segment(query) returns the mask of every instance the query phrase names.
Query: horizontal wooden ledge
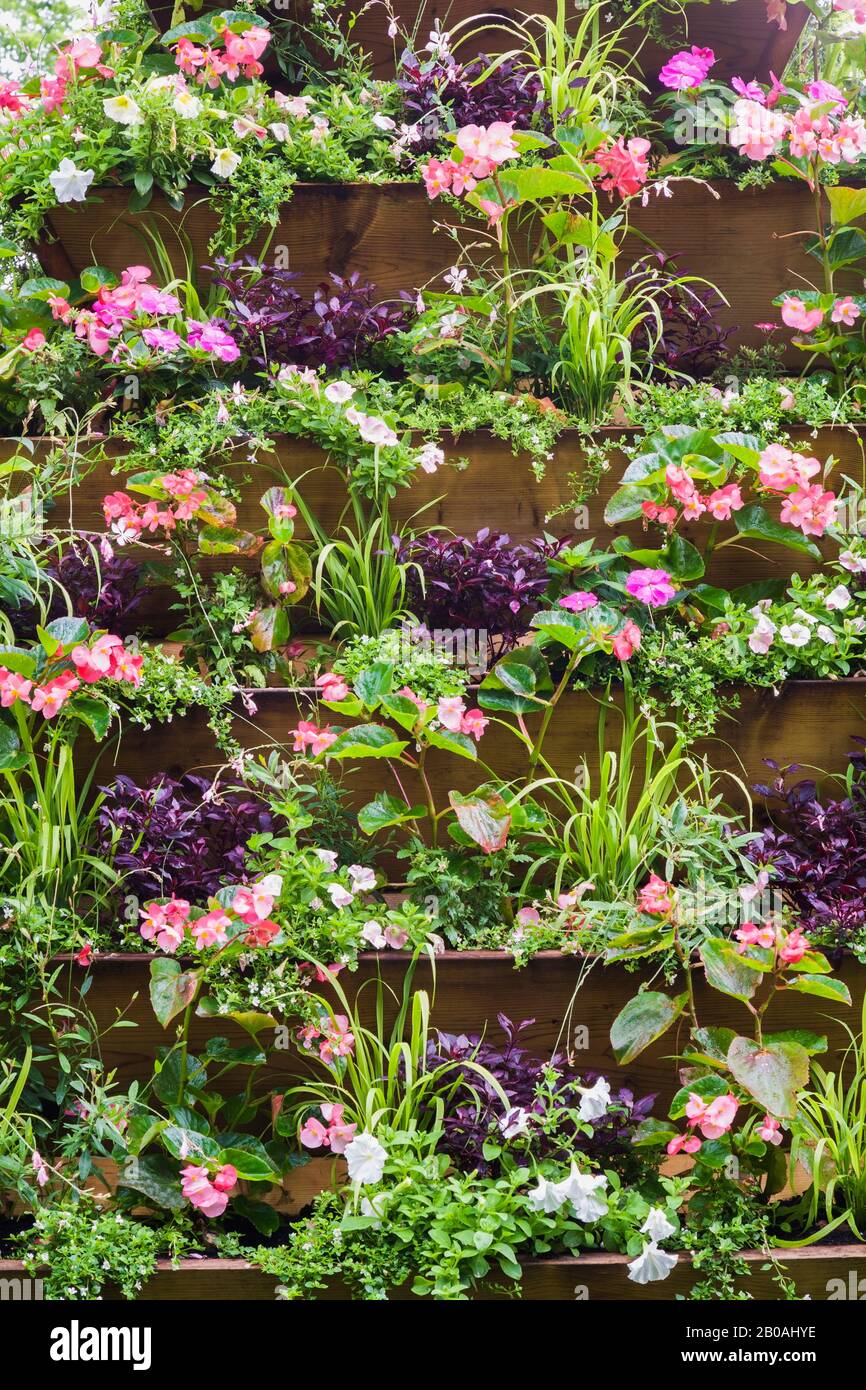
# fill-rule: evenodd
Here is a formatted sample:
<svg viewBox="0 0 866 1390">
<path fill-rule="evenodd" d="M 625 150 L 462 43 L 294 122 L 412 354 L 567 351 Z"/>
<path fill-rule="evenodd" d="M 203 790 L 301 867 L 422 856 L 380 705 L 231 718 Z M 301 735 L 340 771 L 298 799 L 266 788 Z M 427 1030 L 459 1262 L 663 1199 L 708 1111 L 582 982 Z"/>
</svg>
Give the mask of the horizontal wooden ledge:
<svg viewBox="0 0 866 1390">
<path fill-rule="evenodd" d="M 527 1261 L 523 1267 L 523 1278 L 515 1285 L 527 1300 L 584 1301 L 670 1301 L 686 1293 L 700 1274 L 693 1269 L 690 1254 L 680 1253 L 677 1265 L 667 1279 L 639 1286 L 628 1279 L 629 1256 L 594 1250 L 576 1257 L 562 1256 Z M 278 1280 L 240 1259 L 205 1259 L 186 1258 L 173 1267 L 170 1261 L 162 1260 L 136 1301 L 274 1301 Z M 773 1252 L 797 1286 L 799 1296 L 826 1301 L 833 1292 L 838 1298 L 847 1297 L 847 1287 L 859 1280 L 866 1265 L 866 1245 L 827 1245 Z M 781 1301 L 769 1271 L 762 1268 L 769 1262 L 766 1252 L 748 1249 L 741 1254 L 750 1269 L 746 1279 L 751 1296 L 762 1301 Z M 0 1259 L 0 1279 L 31 1279 L 20 1261 Z M 348 1301 L 348 1292 L 336 1283 L 318 1295 L 322 1301 Z M 407 1286 L 394 1291 L 395 1301 L 415 1301 Z M 480 1301 L 496 1301 L 503 1296 L 480 1289 L 475 1297 Z M 106 1301 L 120 1301 L 118 1293 L 108 1288 Z"/>
</svg>

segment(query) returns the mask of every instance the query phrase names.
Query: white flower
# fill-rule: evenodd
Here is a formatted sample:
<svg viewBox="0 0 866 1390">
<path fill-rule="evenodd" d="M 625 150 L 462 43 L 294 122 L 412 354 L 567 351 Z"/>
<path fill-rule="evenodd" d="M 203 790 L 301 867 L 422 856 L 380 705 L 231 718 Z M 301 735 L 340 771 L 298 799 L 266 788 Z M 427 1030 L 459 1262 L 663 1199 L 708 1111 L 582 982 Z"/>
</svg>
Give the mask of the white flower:
<svg viewBox="0 0 866 1390">
<path fill-rule="evenodd" d="M 518 1107 L 509 1111 L 499 1120 L 499 1129 L 505 1139 L 510 1139 L 527 1132 L 530 1118 L 529 1114 L 523 1107 Z"/>
<path fill-rule="evenodd" d="M 272 873 L 260 880 L 256 886 L 262 893 L 269 895 L 275 898 L 279 896 L 282 890 L 283 879 L 281 875 Z"/>
<path fill-rule="evenodd" d="M 827 597 L 825 601 L 825 606 L 831 610 L 843 610 L 848 607 L 852 600 L 852 596 L 847 587 L 843 584 L 838 584 Z"/>
<path fill-rule="evenodd" d="M 49 175 L 49 181 L 59 202 L 85 201 L 88 189 L 94 178 L 94 170 L 79 170 L 69 157 L 62 159 L 57 169 Z"/>
<path fill-rule="evenodd" d="M 667 1278 L 677 1262 L 678 1257 L 660 1249 L 654 1241 L 645 1246 L 641 1255 L 628 1264 L 629 1280 L 642 1284 Z"/>
<path fill-rule="evenodd" d="M 802 647 L 810 640 L 811 634 L 808 627 L 801 623 L 794 623 L 787 625 L 783 625 L 779 631 L 781 640 L 787 645 L 797 648 Z"/>
<path fill-rule="evenodd" d="M 349 1177 L 351 1181 L 366 1185 L 376 1183 L 381 1180 L 387 1156 L 387 1152 L 371 1133 L 364 1131 L 354 1137 L 346 1147 L 344 1153 L 348 1166 Z"/>
<path fill-rule="evenodd" d="M 527 1200 L 534 1210 L 551 1213 L 559 1209 L 566 1200 L 566 1195 L 562 1190 L 562 1185 L 553 1183 L 539 1175 L 537 1187 L 527 1193 Z"/>
<path fill-rule="evenodd" d="M 286 123 L 282 122 L 275 122 L 270 124 L 268 128 L 276 140 L 280 143 L 286 142 L 289 138 L 289 129 Z"/>
<path fill-rule="evenodd" d="M 456 266 L 452 266 L 444 276 L 445 281 L 454 293 L 461 293 L 465 282 L 468 277 L 468 270 L 464 268 L 460 268 Z"/>
<path fill-rule="evenodd" d="M 354 389 L 348 382 L 342 381 L 335 381 L 326 386 L 324 393 L 326 398 L 333 403 L 342 404 L 351 399 L 354 394 Z"/>
<path fill-rule="evenodd" d="M 381 1226 L 387 1203 L 388 1194 L 384 1191 L 376 1194 L 370 1199 L 365 1196 L 360 1199 L 360 1211 L 363 1216 L 376 1218 L 374 1225 L 377 1228 Z"/>
<path fill-rule="evenodd" d="M 674 1234 L 677 1229 L 669 1220 L 664 1210 L 660 1208 L 652 1208 L 640 1230 L 649 1236 L 650 1242 L 654 1244 Z"/>
<path fill-rule="evenodd" d="M 210 168 L 213 173 L 221 178 L 228 178 L 235 172 L 241 161 L 240 155 L 228 148 L 218 150 Z"/>
<path fill-rule="evenodd" d="M 840 553 L 838 558 L 841 565 L 850 572 L 855 573 L 863 573 L 866 569 L 866 558 L 855 555 L 850 549 Z"/>
<path fill-rule="evenodd" d="M 376 888 L 376 872 L 371 868 L 358 865 L 349 865 L 348 872 L 355 892 L 369 892 Z"/>
<path fill-rule="evenodd" d="M 330 872 L 335 872 L 337 867 L 337 856 L 336 852 L 318 848 L 313 850 L 316 855 Z"/>
<path fill-rule="evenodd" d="M 599 1219 L 608 1212 L 608 1202 L 603 1193 L 608 1181 L 603 1175 L 582 1174 L 573 1161 L 568 1179 L 559 1184 L 558 1189 L 564 1200 L 570 1200 L 576 1218 L 580 1221 L 587 1222 Z"/>
<path fill-rule="evenodd" d="M 177 93 L 172 103 L 173 109 L 182 119 L 193 119 L 200 115 L 202 108 L 202 103 L 199 97 L 192 92 L 185 90 Z"/>
<path fill-rule="evenodd" d="M 112 98 L 108 98 L 103 101 L 103 109 L 107 117 L 119 124 L 132 127 L 141 123 L 143 118 L 140 108 L 134 98 L 127 95 L 122 94 Z"/>
<path fill-rule="evenodd" d="M 417 460 L 420 467 L 429 474 L 435 473 L 438 467 L 444 463 L 445 456 L 443 450 L 430 441 L 419 452 Z"/>
<path fill-rule="evenodd" d="M 578 1110 L 579 1115 L 582 1120 L 589 1121 L 600 1117 L 605 1114 L 610 1102 L 610 1087 L 605 1078 L 600 1077 L 591 1089 L 583 1091 Z"/>
<path fill-rule="evenodd" d="M 335 908 L 341 908 L 350 905 L 354 900 L 354 895 L 338 883 L 326 884 L 326 889 L 330 897 Z"/>
<path fill-rule="evenodd" d="M 372 118 L 372 123 L 379 129 L 385 131 L 395 130 L 396 126 L 396 122 L 391 118 L 379 113 L 375 113 Z"/>
<path fill-rule="evenodd" d="M 383 949 L 387 944 L 386 939 L 379 922 L 373 919 L 367 921 L 362 929 L 361 934 L 362 938 L 372 946 L 376 950 Z"/>
<path fill-rule="evenodd" d="M 816 630 L 818 638 L 827 645 L 836 645 L 836 637 L 832 630 L 826 624 L 820 624 Z"/>
</svg>

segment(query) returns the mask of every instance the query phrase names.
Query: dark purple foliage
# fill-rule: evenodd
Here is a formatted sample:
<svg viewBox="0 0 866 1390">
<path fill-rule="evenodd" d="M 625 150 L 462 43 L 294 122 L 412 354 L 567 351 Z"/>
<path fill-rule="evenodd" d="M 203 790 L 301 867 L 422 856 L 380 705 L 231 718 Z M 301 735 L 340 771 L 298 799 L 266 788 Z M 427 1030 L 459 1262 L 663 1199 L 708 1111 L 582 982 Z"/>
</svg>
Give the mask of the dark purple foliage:
<svg viewBox="0 0 866 1390">
<path fill-rule="evenodd" d="M 100 847 L 106 855 L 115 843 L 113 864 L 123 875 L 124 890 L 142 899 L 175 895 L 201 904 L 227 884 L 245 882 L 245 846 L 251 835 L 272 830 L 274 821 L 265 803 L 244 792 L 226 791 L 209 800 L 212 783 L 191 773 L 177 779 L 158 774 L 144 788 L 122 775 L 102 791 L 106 794 L 99 813 Z"/>
<path fill-rule="evenodd" d="M 521 1109 L 544 1119 L 546 1124 L 532 1124 L 521 1142 L 532 1136 L 528 1148 L 517 1148 L 514 1153 L 539 1158 L 556 1156 L 561 1152 L 582 1152 L 628 1174 L 633 1158 L 632 1139 L 638 1125 L 650 1115 L 656 1095 L 637 1100 L 627 1087 L 612 1093 L 607 1113 L 592 1122 L 592 1136 L 577 1130 L 571 1113 L 580 1103 L 577 1085 L 592 1086 L 599 1074 L 570 1069 L 563 1055 L 557 1053 L 547 1061 L 532 1057 L 518 1045 L 520 1034 L 535 1021 L 530 1019 L 515 1025 L 502 1013 L 497 1018 L 505 1038 L 501 1047 L 475 1036 L 438 1033 L 438 1042 L 428 1045 L 428 1064 L 433 1066 L 448 1062 L 473 1062 L 492 1073 L 516 1110 Z M 497 1161 L 485 1159 L 483 1149 L 485 1139 L 503 1143 L 500 1122 L 503 1118 L 502 1102 L 484 1078 L 466 1067 L 466 1090 L 457 1092 L 444 1116 L 442 1146 L 459 1169 L 487 1174 L 496 1172 Z M 552 1068 L 559 1074 L 550 1090 L 545 1086 L 545 1074 Z"/>
<path fill-rule="evenodd" d="M 407 604 L 429 629 L 488 631 L 491 655 L 499 655 L 513 648 L 521 636 L 525 634 L 548 585 L 548 560 L 556 555 L 565 542 L 539 538 L 527 544 L 512 544 L 508 536 L 483 528 L 474 540 L 464 537 L 447 537 L 431 532 L 412 538 L 393 538 L 399 560 L 411 566 L 407 572 Z"/>
<path fill-rule="evenodd" d="M 119 556 L 98 534 L 82 533 L 64 546 L 58 559 L 55 546 L 50 546 L 53 557 L 44 567 L 45 578 L 56 586 L 49 605 L 48 621 L 68 614 L 67 597 L 74 616 L 86 619 L 91 625 L 124 636 L 135 630 L 136 615 L 148 586 L 142 580 L 140 566 L 130 558 Z M 16 631 L 22 636 L 33 636 L 40 617 L 34 606 L 27 605 L 12 615 Z"/>
<path fill-rule="evenodd" d="M 270 265 L 260 265 L 249 256 L 246 261 L 218 262 L 215 282 L 227 290 L 228 298 L 221 321 L 251 361 L 261 366 L 288 364 L 316 368 L 322 366 L 333 369 L 357 365 L 374 344 L 408 326 L 410 315 L 409 301 L 375 302 L 376 288 L 355 272 L 345 277 L 332 274 L 315 289 L 312 299 L 299 293 L 294 284 L 296 273 Z"/>
<path fill-rule="evenodd" d="M 541 79 L 511 61 L 504 62 L 482 82 L 477 81 L 491 61 L 483 56 L 463 65 L 452 59 L 421 60 L 408 50 L 402 58 L 397 84 L 403 99 L 406 124 L 420 124 L 421 140 L 410 145 L 413 153 L 428 153 L 441 145 L 443 133 L 471 124 L 486 126 L 495 121 L 511 122 L 519 131 L 538 124 L 538 118 L 544 112 Z"/>
<path fill-rule="evenodd" d="M 866 926 L 866 782 L 854 779 L 850 785 L 850 795 L 838 800 L 819 800 L 815 782 L 807 778 L 793 783 L 789 779 L 799 770 L 796 764 L 783 768 L 771 760 L 764 760 L 777 774 L 772 784 L 753 788 L 778 805 L 779 824 L 762 832 L 749 846 L 748 856 L 758 864 L 772 867 L 769 889 L 781 893 L 797 914 L 798 924 L 810 935 L 824 944 L 842 948 Z M 855 770 L 862 770 L 863 754 L 855 754 L 850 758 Z"/>
<path fill-rule="evenodd" d="M 651 274 L 657 287 L 660 276 L 664 286 L 656 301 L 662 321 L 662 332 L 658 343 L 653 343 L 658 328 L 653 318 L 639 325 L 632 337 L 632 348 L 652 356 L 654 376 L 667 378 L 672 372 L 700 379 L 710 376 L 728 356 L 727 340 L 736 329 L 722 327 L 716 316 L 725 305 L 712 288 L 695 283 L 677 284 L 678 270 L 675 257 L 658 251 L 635 262 L 626 279 L 643 279 Z"/>
</svg>

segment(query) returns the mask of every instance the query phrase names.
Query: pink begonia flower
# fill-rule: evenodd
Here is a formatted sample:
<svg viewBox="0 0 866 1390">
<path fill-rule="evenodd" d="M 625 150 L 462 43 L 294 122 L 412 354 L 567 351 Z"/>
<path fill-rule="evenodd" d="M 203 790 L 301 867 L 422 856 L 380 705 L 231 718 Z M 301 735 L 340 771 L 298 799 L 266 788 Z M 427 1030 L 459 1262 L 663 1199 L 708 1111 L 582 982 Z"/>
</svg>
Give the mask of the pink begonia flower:
<svg viewBox="0 0 866 1390">
<path fill-rule="evenodd" d="M 108 675 L 114 663 L 113 652 L 115 648 L 123 648 L 123 639 L 116 635 L 105 634 L 97 638 L 90 647 L 84 644 L 77 644 L 71 651 L 70 658 L 75 666 L 77 675 L 83 683 L 93 684 Z"/>
<path fill-rule="evenodd" d="M 764 949 L 772 949 L 775 943 L 775 934 L 772 926 L 766 926 L 760 927 L 753 923 L 745 923 L 734 934 L 740 944 L 737 948 L 739 954 L 744 954 L 748 947 L 755 946 Z"/>
<path fill-rule="evenodd" d="M 737 484 L 729 484 L 711 493 L 707 500 L 707 509 L 716 520 L 725 521 L 730 519 L 732 512 L 742 509 L 744 504 L 740 488 Z"/>
<path fill-rule="evenodd" d="M 585 591 L 578 591 L 565 596 L 558 601 L 558 605 L 571 612 L 580 613 L 598 605 L 599 601 L 595 594 Z"/>
<path fill-rule="evenodd" d="M 804 535 L 822 536 L 827 527 L 834 522 L 836 507 L 836 498 L 834 493 L 822 490 L 819 484 L 798 490 L 784 499 L 780 514 L 783 523 L 792 525 L 802 531 Z"/>
<path fill-rule="evenodd" d="M 428 707 L 426 702 L 407 686 L 405 686 L 395 693 L 411 701 L 417 708 L 422 716 L 425 714 Z"/>
<path fill-rule="evenodd" d="M 622 199 L 635 195 L 645 184 L 649 172 L 648 155 L 651 146 L 648 140 L 641 138 L 633 138 L 626 141 L 621 137 L 608 148 L 595 151 L 593 157 L 601 172 L 600 187 L 609 193 L 616 192 Z"/>
<path fill-rule="evenodd" d="M 315 684 L 322 692 L 323 698 L 334 703 L 339 703 L 345 700 L 350 693 L 348 685 L 342 677 L 331 672 L 326 672 L 316 678 Z"/>
<path fill-rule="evenodd" d="M 47 340 L 44 332 L 36 327 L 32 327 L 27 333 L 21 342 L 21 346 L 24 351 L 31 353 L 36 351 L 45 345 Z"/>
<path fill-rule="evenodd" d="M 652 607 L 662 606 L 675 596 L 676 590 L 668 573 L 661 569 L 640 569 L 631 572 L 627 577 L 625 586 L 628 593 L 640 602 Z"/>
<path fill-rule="evenodd" d="M 163 906 L 157 903 L 149 903 L 139 910 L 142 921 L 139 928 L 142 939 L 149 941 L 155 938 L 159 947 L 169 954 L 174 954 L 182 943 L 184 934 L 184 928 L 168 922 Z"/>
<path fill-rule="evenodd" d="M 473 161 L 481 161 L 497 166 L 505 161 L 518 155 L 519 151 L 513 140 L 513 122 L 496 121 L 487 126 L 467 125 L 457 132 L 456 143 L 463 155 Z"/>
<path fill-rule="evenodd" d="M 678 466 L 668 464 L 665 474 L 665 481 L 675 499 L 681 503 L 686 503 L 696 494 L 696 488 L 694 482 L 686 470 Z"/>
<path fill-rule="evenodd" d="M 798 331 L 809 333 L 813 332 L 823 322 L 824 312 L 820 307 L 809 309 L 801 298 L 797 296 L 787 296 L 781 307 L 781 316 L 786 325 Z"/>
<path fill-rule="evenodd" d="M 0 707 L 9 708 L 19 699 L 26 704 L 30 704 L 30 693 L 33 687 L 33 681 L 15 672 L 11 672 L 4 667 L 0 667 Z"/>
<path fill-rule="evenodd" d="M 182 1195 L 208 1218 L 214 1218 L 222 1215 L 228 1204 L 228 1194 L 237 1183 L 237 1171 L 230 1165 L 224 1165 L 212 1180 L 207 1169 L 196 1165 L 189 1165 L 181 1170 L 182 1182 Z"/>
<path fill-rule="evenodd" d="M 475 739 L 479 742 L 489 722 L 480 709 L 472 708 L 465 713 L 461 720 L 460 727 L 460 732 Z"/>
<path fill-rule="evenodd" d="M 846 326 L 852 326 L 861 315 L 861 310 L 849 295 L 835 301 L 831 313 L 831 320 L 835 323 L 842 323 Z"/>
<path fill-rule="evenodd" d="M 349 1019 L 343 1015 L 336 1015 L 324 1027 L 322 1040 L 319 1045 L 319 1052 L 321 1059 L 329 1066 L 338 1058 L 350 1055 L 354 1049 L 354 1036 L 350 1030 Z"/>
<path fill-rule="evenodd" d="M 198 948 L 203 949 L 213 946 L 224 946 L 227 941 L 227 929 L 231 924 L 231 919 L 222 909 L 214 909 L 190 924 L 190 930 Z"/>
<path fill-rule="evenodd" d="M 640 890 L 638 894 L 638 907 L 640 911 L 652 915 L 666 915 L 673 911 L 675 891 L 671 884 L 652 873 L 648 881 Z"/>
<path fill-rule="evenodd" d="M 541 917 L 537 908 L 533 907 L 527 907 L 519 910 L 516 916 L 516 920 L 519 926 L 523 927 L 540 925 L 541 921 Z"/>
<path fill-rule="evenodd" d="M 451 160 L 441 161 L 432 157 L 426 164 L 421 166 L 420 170 L 428 195 L 432 200 L 440 194 L 451 190 L 453 172 L 456 167 Z"/>
<path fill-rule="evenodd" d="M 311 1116 L 305 1122 L 299 1134 L 300 1142 L 305 1148 L 314 1149 L 327 1145 L 327 1127 L 318 1119 Z"/>
<path fill-rule="evenodd" d="M 792 965 L 800 962 L 810 949 L 810 943 L 808 939 L 798 927 L 785 936 L 779 936 L 779 957 L 785 964 Z"/>
<path fill-rule="evenodd" d="M 759 102 L 740 98 L 733 106 L 734 123 L 730 132 L 730 141 L 742 154 L 756 162 L 761 162 L 776 154 L 789 128 L 788 118 L 769 109 Z"/>
<path fill-rule="evenodd" d="M 717 1139 L 730 1130 L 739 1107 L 737 1100 L 731 1093 L 716 1097 L 708 1104 L 696 1093 L 691 1093 L 684 1111 L 692 1128 L 699 1128 L 705 1139 L 712 1140 Z"/>
<path fill-rule="evenodd" d="M 769 490 L 781 492 L 793 487 L 806 487 L 810 479 L 821 471 L 821 465 L 816 458 L 793 452 L 781 444 L 771 444 L 762 451 L 759 457 L 759 482 Z"/>
<path fill-rule="evenodd" d="M 779 1145 L 782 1141 L 781 1124 L 779 1120 L 769 1114 L 765 1114 L 761 1123 L 757 1131 L 759 1137 L 766 1142 L 775 1145 Z"/>
<path fill-rule="evenodd" d="M 42 686 L 38 686 L 32 693 L 30 704 L 34 712 L 41 712 L 46 720 L 50 720 L 58 714 L 77 686 L 78 682 L 73 685 L 61 677 L 57 677 Z"/>
<path fill-rule="evenodd" d="M 621 631 L 612 639 L 612 652 L 620 661 L 628 661 L 641 645 L 641 630 L 632 620 L 628 620 Z"/>
<path fill-rule="evenodd" d="M 308 721 L 301 720 L 295 729 L 289 731 L 294 740 L 293 747 L 294 752 L 304 752 L 308 747 L 315 757 L 325 751 L 336 741 L 338 735 L 330 730 L 320 728 Z"/>
<path fill-rule="evenodd" d="M 466 713 L 466 707 L 462 698 L 458 696 L 451 697 L 440 697 L 437 703 L 437 718 L 444 728 L 452 732 L 460 732 L 463 719 Z"/>
<path fill-rule="evenodd" d="M 713 50 L 692 45 L 691 51 L 685 50 L 672 56 L 659 73 L 659 82 L 668 89 L 683 91 L 700 87 L 708 75 L 716 60 Z"/>
<path fill-rule="evenodd" d="M 700 1139 L 694 1135 L 682 1134 L 684 1135 L 678 1135 L 667 1144 L 666 1151 L 669 1156 L 674 1156 L 681 1151 L 690 1154 L 697 1152 L 702 1147 Z"/>
</svg>

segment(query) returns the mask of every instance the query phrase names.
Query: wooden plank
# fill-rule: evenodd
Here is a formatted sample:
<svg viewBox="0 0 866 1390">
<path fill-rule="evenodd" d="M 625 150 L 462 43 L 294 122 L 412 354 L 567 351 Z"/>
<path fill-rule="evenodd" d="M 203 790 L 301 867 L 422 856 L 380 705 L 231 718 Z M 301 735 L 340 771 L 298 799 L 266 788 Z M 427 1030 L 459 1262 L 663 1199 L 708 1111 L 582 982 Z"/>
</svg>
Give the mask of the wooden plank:
<svg viewBox="0 0 866 1390">
<path fill-rule="evenodd" d="M 641 984 L 641 976 L 616 965 L 607 966 L 560 952 L 542 952 L 519 971 L 510 956 L 500 952 L 448 951 L 436 959 L 434 975 L 428 960 L 419 961 L 412 984 L 431 993 L 433 1026 L 447 1033 L 486 1033 L 494 1041 L 499 1037 L 496 1015 L 501 1012 L 514 1021 L 533 1020 L 522 1044 L 540 1058 L 564 1050 L 576 1069 L 605 1074 L 614 1089 L 629 1085 L 637 1096 L 658 1095 L 653 1114 L 663 1117 L 678 1086 L 676 1066 L 671 1060 L 688 1038 L 685 1025 L 662 1038 L 625 1069 L 617 1065 L 610 1043 L 610 1025 Z M 105 1070 L 116 1069 L 118 1086 L 149 1079 L 156 1048 L 172 1043 L 175 1027 L 163 1030 L 154 1016 L 148 999 L 149 955 L 95 957 L 90 988 L 83 1002 L 77 998 L 86 972 L 66 959 L 57 987 L 75 1004 L 84 1003 L 103 1034 L 120 1011 L 137 1026 L 106 1033 L 101 1042 Z M 780 996 L 769 1012 L 767 1025 L 773 1032 L 795 1027 L 811 1028 L 828 1037 L 828 1062 L 849 1044 L 844 1023 L 856 1028 L 866 991 L 866 970 L 850 957 L 836 971 L 851 992 L 852 1008 L 828 1006 L 827 1001 L 803 995 Z M 342 972 L 341 983 L 351 998 L 360 998 L 363 1013 L 374 1008 L 372 982 L 379 974 L 386 987 L 386 1000 L 400 995 L 410 957 L 403 952 L 362 955 L 357 972 Z M 269 1058 L 261 1089 L 280 1093 L 305 1074 L 305 1060 L 293 1047 L 285 1049 L 283 1034 L 275 1033 L 272 1043 L 260 1035 Z M 702 1026 L 741 1027 L 747 1019 L 741 1005 L 707 986 L 699 975 L 696 979 L 696 1010 Z M 239 1045 L 246 1035 L 230 1020 L 192 1018 L 191 1047 L 201 1051 L 209 1038 L 223 1034 Z M 227 1093 L 244 1083 L 240 1074 L 229 1074 L 223 1083 Z M 308 1191 L 301 1173 L 298 1201 Z"/>
<path fill-rule="evenodd" d="M 680 1254 L 677 1266 L 666 1280 L 638 1286 L 628 1279 L 628 1256 L 601 1252 L 588 1252 L 578 1257 L 558 1257 L 526 1262 L 521 1283 L 522 1298 L 533 1301 L 672 1301 L 687 1294 L 697 1277 L 687 1254 Z M 174 1268 L 169 1261 L 159 1261 L 156 1274 L 147 1282 L 137 1301 L 274 1301 L 277 1280 L 239 1259 L 182 1259 Z M 795 1283 L 799 1299 L 825 1300 L 841 1286 L 848 1288 L 851 1274 L 860 1279 L 866 1272 L 866 1246 L 853 1245 L 830 1245 L 778 1252 L 787 1274 Z M 738 1283 L 756 1300 L 780 1301 L 779 1291 L 765 1268 L 768 1256 L 761 1250 L 743 1251 L 750 1273 Z M 0 1280 L 26 1276 L 20 1261 L 0 1260 Z M 348 1301 L 348 1290 L 336 1283 L 318 1296 L 321 1301 Z M 506 1295 L 482 1289 L 475 1296 L 476 1301 L 498 1301 Z M 408 1287 L 393 1290 L 391 1296 L 396 1301 L 415 1301 Z M 120 1301 L 117 1292 L 107 1288 L 103 1296 L 106 1301 Z"/>
<path fill-rule="evenodd" d="M 646 208 L 634 207 L 631 219 L 638 235 L 629 238 L 624 255 L 637 257 L 647 253 L 644 237 L 679 259 L 680 269 L 715 284 L 730 304 L 719 316 L 724 325 L 738 327 L 730 343 L 760 346 L 765 338 L 756 323 L 779 318 L 771 300 L 787 288 L 813 279 L 814 264 L 803 250 L 801 233 L 814 225 L 813 198 L 804 184 L 780 182 L 768 189 L 739 191 L 731 182 L 673 184 L 671 198 L 651 196 Z M 270 243 L 269 256 L 282 246 L 289 266 L 299 272 L 298 288 L 308 293 L 331 271 L 342 274 L 356 269 L 375 284 L 384 298 L 425 286 L 439 278 L 455 259 L 453 242 L 438 228 L 455 214 L 442 202 L 431 203 L 419 182 L 378 185 L 298 184 Z M 117 272 L 142 260 L 143 244 L 135 229 L 138 219 L 127 211 L 128 189 L 106 187 L 97 192 L 101 202 L 57 207 L 48 216 L 49 237 L 56 237 L 75 271 L 97 262 Z M 146 214 L 158 216 L 177 274 L 183 271 L 182 249 L 166 229 L 182 225 L 192 244 L 195 265 L 209 263 L 207 244 L 217 225 L 208 197 L 192 198 L 179 215 L 158 194 Z M 56 269 L 57 251 L 45 237 L 35 254 L 48 255 Z M 797 363 L 801 357 L 794 351 L 790 361 Z"/>
</svg>

